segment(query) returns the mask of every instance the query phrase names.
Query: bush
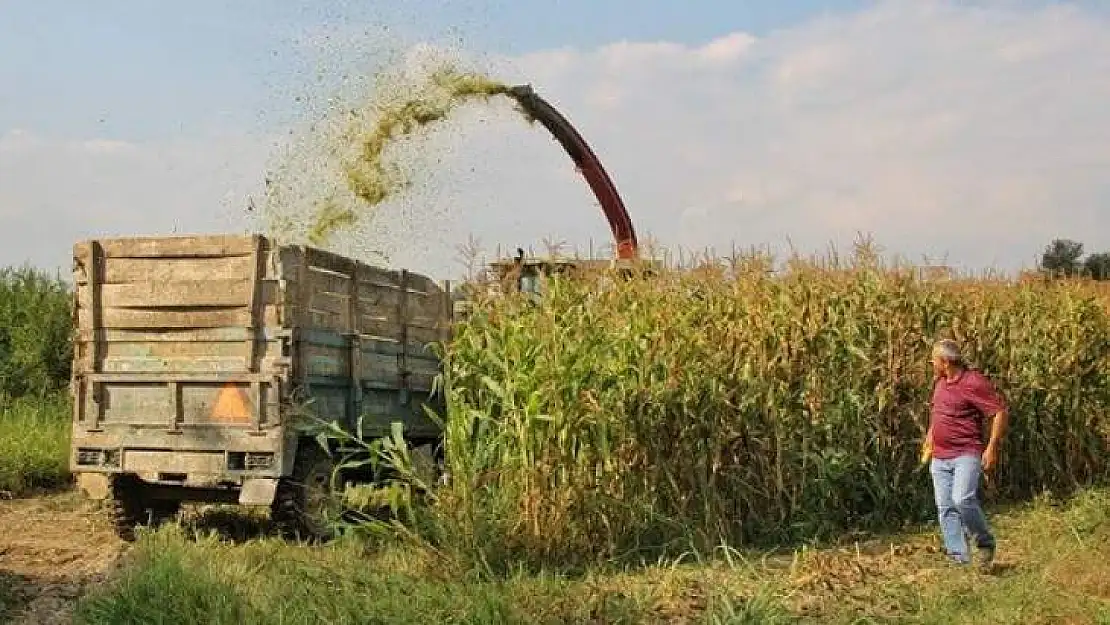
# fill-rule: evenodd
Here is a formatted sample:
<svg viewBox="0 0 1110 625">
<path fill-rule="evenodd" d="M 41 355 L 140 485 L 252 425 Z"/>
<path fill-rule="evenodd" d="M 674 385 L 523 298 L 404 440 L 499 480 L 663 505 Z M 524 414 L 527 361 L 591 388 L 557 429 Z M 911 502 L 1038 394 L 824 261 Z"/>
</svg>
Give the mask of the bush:
<svg viewBox="0 0 1110 625">
<path fill-rule="evenodd" d="M 35 269 L 24 267 L 0 269 L 0 492 L 19 495 L 38 488 L 47 488 L 63 484 L 68 478 L 69 400 L 65 393 L 69 380 L 72 354 L 72 292 L 64 281 Z"/>
<path fill-rule="evenodd" d="M 28 395 L 42 395 L 65 388 L 69 381 L 72 353 L 72 302 L 70 288 L 61 279 L 31 268 L 0 269 L 0 398 Z"/>
<path fill-rule="evenodd" d="M 0 405 L 0 492 L 16 495 L 23 495 L 34 490 L 57 487 L 69 481 L 70 403 L 68 397 L 58 392 L 43 398 L 25 397 Z"/>
</svg>

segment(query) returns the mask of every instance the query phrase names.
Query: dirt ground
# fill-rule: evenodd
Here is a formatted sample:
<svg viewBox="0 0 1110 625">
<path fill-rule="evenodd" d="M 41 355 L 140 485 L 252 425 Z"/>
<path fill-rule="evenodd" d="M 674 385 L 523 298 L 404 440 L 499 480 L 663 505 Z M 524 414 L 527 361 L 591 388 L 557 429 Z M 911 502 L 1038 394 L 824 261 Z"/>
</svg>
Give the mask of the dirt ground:
<svg viewBox="0 0 1110 625">
<path fill-rule="evenodd" d="M 117 537 L 108 521 L 107 515 L 100 511 L 96 503 L 85 501 L 75 491 L 32 498 L 0 501 L 0 583 L 6 582 L 13 590 L 19 604 L 11 623 L 49 625 L 69 622 L 75 602 L 89 586 L 102 582 L 113 570 L 126 548 L 126 544 Z"/>
</svg>

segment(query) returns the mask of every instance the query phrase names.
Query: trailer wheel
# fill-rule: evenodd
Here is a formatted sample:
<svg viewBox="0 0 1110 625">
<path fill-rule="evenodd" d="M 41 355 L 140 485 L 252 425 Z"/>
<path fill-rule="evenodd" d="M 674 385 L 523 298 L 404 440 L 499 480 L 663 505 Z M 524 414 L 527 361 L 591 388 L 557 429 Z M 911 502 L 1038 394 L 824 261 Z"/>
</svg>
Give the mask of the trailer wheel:
<svg viewBox="0 0 1110 625">
<path fill-rule="evenodd" d="M 111 477 L 110 493 L 108 501 L 111 520 L 117 534 L 122 540 L 131 541 L 135 539 L 135 529 L 143 520 L 143 511 L 141 490 L 141 484 L 134 476 L 126 475 L 120 475 Z"/>
<path fill-rule="evenodd" d="M 292 476 L 280 479 L 271 509 L 271 518 L 280 531 L 290 537 L 322 541 L 335 537 L 334 523 L 338 518 L 340 510 L 338 493 L 332 488 L 334 465 L 332 458 L 313 441 L 302 441 L 298 448 Z"/>
<path fill-rule="evenodd" d="M 136 528 L 144 525 L 157 526 L 175 517 L 180 508 L 180 502 L 173 500 L 161 500 L 150 498 L 142 481 L 133 475 L 118 475 L 112 477 L 110 485 L 109 507 L 112 522 L 118 536 L 125 541 L 134 541 Z"/>
<path fill-rule="evenodd" d="M 158 499 L 160 500 L 150 500 L 147 506 L 150 516 L 149 520 L 152 525 L 159 525 L 173 520 L 177 515 L 181 508 L 181 502 L 176 500 Z"/>
</svg>

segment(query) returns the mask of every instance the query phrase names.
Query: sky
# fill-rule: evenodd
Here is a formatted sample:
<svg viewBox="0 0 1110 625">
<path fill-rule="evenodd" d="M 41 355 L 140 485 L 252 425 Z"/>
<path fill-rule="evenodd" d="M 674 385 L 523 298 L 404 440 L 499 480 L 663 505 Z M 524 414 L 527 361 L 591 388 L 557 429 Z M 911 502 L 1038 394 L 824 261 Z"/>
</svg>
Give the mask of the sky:
<svg viewBox="0 0 1110 625">
<path fill-rule="evenodd" d="M 1110 3 L 1090 1 L 790 0 L 767 1 L 473 0 L 351 2 L 235 0 L 184 3 L 0 1 L 0 265 L 28 264 L 67 271 L 73 243 L 91 237 L 248 231 L 257 226 L 245 208 L 258 202 L 261 183 L 276 166 L 301 171 L 301 185 L 312 185 L 312 127 L 333 111 L 374 100 L 370 79 L 377 70 L 445 57 L 507 81 L 528 83 L 569 117 L 598 154 L 622 195 L 640 237 L 671 249 L 727 251 L 755 246 L 778 252 L 848 251 L 860 236 L 870 236 L 890 254 L 977 271 L 1030 268 L 1053 237 L 1081 240 L 1092 253 L 1110 247 Z M 460 271 L 458 247 L 474 238 L 487 253 L 558 240 L 583 251 L 609 242 L 608 227 L 588 188 L 556 143 L 518 118 L 506 103 L 468 106 L 410 147 L 414 189 L 377 209 L 374 221 L 334 242 L 337 251 L 450 279 Z"/>
</svg>

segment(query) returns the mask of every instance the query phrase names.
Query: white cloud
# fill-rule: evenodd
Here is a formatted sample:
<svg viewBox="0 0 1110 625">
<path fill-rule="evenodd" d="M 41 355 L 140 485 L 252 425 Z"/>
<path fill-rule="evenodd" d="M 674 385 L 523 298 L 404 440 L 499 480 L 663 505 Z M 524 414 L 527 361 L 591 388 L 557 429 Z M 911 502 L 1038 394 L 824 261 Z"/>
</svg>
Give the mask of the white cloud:
<svg viewBox="0 0 1110 625">
<path fill-rule="evenodd" d="M 1104 16 L 1073 8 L 1028 9 L 996 4 L 889 2 L 859 13 L 804 23 L 757 39 L 742 32 L 690 46 L 666 42 L 618 42 L 593 50 L 557 49 L 488 62 L 498 75 L 533 86 L 571 119 L 602 158 L 625 200 L 641 238 L 690 247 L 772 244 L 822 252 L 830 241 L 847 247 L 859 231 L 870 232 L 891 251 L 916 258 L 945 255 L 956 265 L 1010 268 L 1033 262 L 1042 245 L 1057 235 L 1081 239 L 1092 250 L 1110 249 L 1110 117 L 1110 25 Z M 239 138 L 168 145 L 124 144 L 99 140 L 53 141 L 27 131 L 0 135 L 0 214 L 6 223 L 0 261 L 51 249 L 68 251 L 72 238 L 104 232 L 210 231 L 231 228 L 222 208 L 265 172 L 267 143 Z M 383 247 L 395 262 L 450 278 L 455 247 L 473 233 L 487 244 L 510 249 L 552 236 L 585 246 L 608 243 L 607 226 L 584 181 L 542 128 L 525 126 L 504 104 L 492 108 L 470 107 L 422 144 L 426 149 L 413 157 L 415 188 L 401 202 L 383 208 L 379 222 L 345 239 L 341 251 Z M 56 231 L 44 225 L 44 216 L 57 216 L 67 225 Z M 436 56 L 426 48 L 412 58 Z"/>
<path fill-rule="evenodd" d="M 698 49 L 697 53 L 701 60 L 709 62 L 733 62 L 737 60 L 756 43 L 756 39 L 752 36 L 745 33 L 734 33 L 712 41 Z"/>
<path fill-rule="evenodd" d="M 970 8 L 938 3 L 898 2 L 846 17 L 822 19 L 757 40 L 737 33 L 697 48 L 657 44 L 624 44 L 593 50 L 534 55 L 504 62 L 517 78 L 536 76 L 536 89 L 567 113 L 599 153 L 622 192 L 638 229 L 669 243 L 693 247 L 793 243 L 804 251 L 821 250 L 831 241 L 845 248 L 860 231 L 871 233 L 890 250 L 916 259 L 946 255 L 955 265 L 1011 269 L 1034 262 L 1041 247 L 1054 236 L 1077 237 L 1093 250 L 1110 248 L 1110 117 L 1110 27 L 1105 17 L 1073 8 L 1019 9 L 997 5 Z M 509 154 L 482 167 L 473 186 L 459 186 L 460 197 L 479 184 L 495 187 L 505 207 L 533 206 L 538 223 L 554 228 L 557 214 L 570 237 L 605 236 L 604 222 L 580 180 L 577 190 L 543 180 L 547 170 L 560 167 L 558 149 L 543 151 L 540 139 L 505 125 Z M 502 223 L 513 209 L 474 208 L 471 218 L 475 226 Z M 736 50 L 729 54 L 707 54 L 706 50 Z M 528 237 L 526 225 L 515 236 Z"/>
<path fill-rule="evenodd" d="M 92 139 L 80 143 L 76 147 L 89 153 L 93 154 L 112 155 L 135 154 L 141 151 L 140 147 L 133 143 L 124 141 L 104 139 Z"/>
<path fill-rule="evenodd" d="M 68 270 L 72 245 L 78 240 L 99 236 L 136 235 L 219 231 L 241 228 L 242 203 L 261 176 L 259 165 L 268 145 L 245 137 L 149 144 L 103 139 L 59 140 L 23 130 L 0 134 L 0 220 L 5 225 L 0 234 L 0 265 L 30 263 L 47 268 Z"/>
</svg>

